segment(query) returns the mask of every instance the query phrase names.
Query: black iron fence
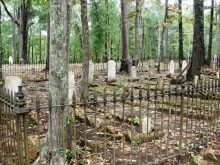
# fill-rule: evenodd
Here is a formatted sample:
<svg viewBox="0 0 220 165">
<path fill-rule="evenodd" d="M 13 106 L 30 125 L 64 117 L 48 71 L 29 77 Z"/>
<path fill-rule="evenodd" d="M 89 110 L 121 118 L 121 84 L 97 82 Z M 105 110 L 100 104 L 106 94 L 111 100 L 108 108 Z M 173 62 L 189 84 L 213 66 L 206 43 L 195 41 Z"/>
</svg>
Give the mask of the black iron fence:
<svg viewBox="0 0 220 165">
<path fill-rule="evenodd" d="M 41 103 L 41 101 L 37 96 L 35 106 L 26 106 L 24 95 L 20 86 L 15 98 L 13 95 L 2 89 L 0 95 L 0 154 L 0 159 L 3 164 L 31 164 L 36 159 L 43 147 L 46 134 L 50 137 L 52 136 L 54 117 L 52 120 L 52 112 L 59 107 L 62 110 L 68 107 L 68 114 L 56 117 L 64 123 L 58 126 L 62 130 L 63 138 L 68 138 L 70 143 L 75 147 L 70 148 L 63 142 L 63 147 L 56 152 L 53 138 L 49 138 L 49 145 L 52 157 L 56 154 L 63 154 L 66 162 L 74 164 L 154 164 L 168 160 L 179 162 L 182 161 L 182 156 L 188 153 L 199 151 L 218 138 L 218 133 L 220 128 L 219 111 L 220 92 L 219 90 L 220 84 L 219 80 L 213 79 L 200 80 L 196 85 L 191 84 L 175 85 L 165 84 L 161 87 L 146 82 L 146 86 L 142 86 L 131 88 L 119 88 L 112 90 L 107 88 L 102 92 L 92 92 L 87 102 L 78 102 L 73 94 L 72 105 L 60 105 L 53 107 L 50 96 L 49 96 L 47 105 Z M 67 126 L 71 128 L 72 133 L 72 137 L 66 137 L 65 130 Z M 43 159 L 40 155 L 38 158 L 39 162 L 43 163 Z"/>
</svg>

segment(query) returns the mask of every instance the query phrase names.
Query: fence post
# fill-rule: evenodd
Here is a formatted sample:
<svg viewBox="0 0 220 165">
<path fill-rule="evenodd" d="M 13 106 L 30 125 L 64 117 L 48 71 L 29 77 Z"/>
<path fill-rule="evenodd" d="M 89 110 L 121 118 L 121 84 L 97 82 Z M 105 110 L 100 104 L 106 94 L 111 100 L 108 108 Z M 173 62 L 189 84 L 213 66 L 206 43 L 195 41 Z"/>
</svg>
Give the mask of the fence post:
<svg viewBox="0 0 220 165">
<path fill-rule="evenodd" d="M 17 135 L 18 154 L 18 158 L 19 164 L 23 164 L 27 165 L 29 164 L 28 151 L 28 132 L 27 119 L 27 115 L 29 112 L 29 110 L 24 106 L 26 106 L 26 102 L 24 98 L 25 95 L 24 94 L 22 90 L 22 86 L 18 86 L 18 91 L 16 94 L 17 99 L 16 100 L 15 104 L 16 108 L 15 107 L 16 119 L 16 128 L 17 132 L 16 137 Z"/>
<path fill-rule="evenodd" d="M 182 154 L 181 151 L 182 153 L 182 149 L 183 135 L 183 123 L 184 109 L 184 92 L 185 86 L 183 85 L 181 85 L 181 106 L 180 121 L 180 136 L 179 143 L 180 155 Z"/>
</svg>

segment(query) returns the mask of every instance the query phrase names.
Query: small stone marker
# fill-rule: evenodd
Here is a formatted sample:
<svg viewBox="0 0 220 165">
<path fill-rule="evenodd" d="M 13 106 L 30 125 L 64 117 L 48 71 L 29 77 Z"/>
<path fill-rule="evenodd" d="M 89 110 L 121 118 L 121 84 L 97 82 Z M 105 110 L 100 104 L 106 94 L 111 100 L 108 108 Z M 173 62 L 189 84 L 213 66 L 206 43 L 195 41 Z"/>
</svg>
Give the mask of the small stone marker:
<svg viewBox="0 0 220 165">
<path fill-rule="evenodd" d="M 182 70 L 181 68 L 182 72 L 186 66 L 187 66 L 187 64 L 186 60 L 183 60 L 182 65 Z M 183 73 L 184 78 L 185 77 L 187 73 L 187 71 L 186 69 Z"/>
<path fill-rule="evenodd" d="M 195 75 L 194 78 L 194 85 L 197 86 L 199 77 L 197 76 L 199 75 Z"/>
<path fill-rule="evenodd" d="M 8 64 L 13 64 L 13 60 L 12 56 L 9 56 L 8 62 L 10 63 Z"/>
<path fill-rule="evenodd" d="M 131 80 L 136 80 L 137 78 L 137 68 L 134 66 L 132 66 L 131 69 Z"/>
<path fill-rule="evenodd" d="M 108 66 L 107 67 L 108 71 L 107 80 L 109 82 L 115 81 L 116 79 L 116 62 L 112 60 L 111 60 L 109 61 L 108 62 Z"/>
<path fill-rule="evenodd" d="M 219 79 L 219 72 L 217 70 L 216 74 L 216 78 Z"/>
<path fill-rule="evenodd" d="M 175 73 L 175 64 L 173 60 L 171 60 L 169 66 L 169 74 L 171 74 L 171 75 Z"/>
<path fill-rule="evenodd" d="M 6 77 L 5 80 L 5 86 L 6 90 L 10 90 L 8 91 L 13 93 L 13 94 L 18 92 L 18 86 L 21 86 L 22 84 L 22 79 L 20 77 L 14 76 L 8 76 L 10 77 Z"/>
<path fill-rule="evenodd" d="M 74 72 L 70 71 L 69 74 L 69 78 L 68 83 L 69 87 L 68 92 L 68 98 L 69 104 L 72 104 L 72 99 L 73 93 L 74 91 L 76 95 L 75 82 L 75 77 Z"/>
<path fill-rule="evenodd" d="M 163 88 L 164 81 L 163 78 L 159 78 L 157 82 L 157 86 L 158 90 L 162 90 Z"/>
<path fill-rule="evenodd" d="M 142 120 L 142 133 L 147 133 L 152 131 L 152 127 L 151 120 L 149 117 L 144 117 Z"/>
<path fill-rule="evenodd" d="M 94 65 L 92 61 L 89 61 L 89 72 L 88 79 L 88 83 L 91 84 L 93 83 L 94 69 Z"/>
</svg>

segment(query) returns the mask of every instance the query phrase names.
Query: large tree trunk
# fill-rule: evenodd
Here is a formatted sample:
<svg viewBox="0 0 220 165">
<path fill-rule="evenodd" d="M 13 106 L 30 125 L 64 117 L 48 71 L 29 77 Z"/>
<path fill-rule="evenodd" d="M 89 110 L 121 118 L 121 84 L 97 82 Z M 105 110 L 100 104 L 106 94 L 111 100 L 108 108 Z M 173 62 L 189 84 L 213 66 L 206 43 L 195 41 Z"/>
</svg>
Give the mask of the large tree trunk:
<svg viewBox="0 0 220 165">
<path fill-rule="evenodd" d="M 216 52 L 217 58 L 217 63 L 219 67 L 220 65 L 220 14 L 217 13 L 217 17 L 216 20 L 217 24 L 216 29 L 216 50 L 217 48 Z"/>
<path fill-rule="evenodd" d="M 2 28 L 1 30 L 2 26 L 2 17 L 1 4 L 0 7 L 0 82 L 2 79 L 2 60 L 3 56 L 2 47 L 3 49 L 2 44 Z"/>
<path fill-rule="evenodd" d="M 203 4 L 203 0 L 194 0 L 194 5 L 195 17 L 194 28 L 193 41 L 193 45 L 192 56 L 191 65 L 187 74 L 187 79 L 189 80 L 193 80 L 194 76 L 196 75 L 200 76 L 201 66 L 203 64 L 204 56 L 205 58 L 204 45 L 204 33 L 203 26 L 204 28 L 203 22 L 204 24 L 203 17 L 204 19 L 203 10 L 204 5 Z"/>
<path fill-rule="evenodd" d="M 17 44 L 17 39 L 16 34 L 17 36 L 16 32 L 16 28 L 17 28 L 15 23 L 12 22 L 12 36 L 13 40 L 12 38 L 13 50 L 13 56 L 14 62 L 19 62 L 15 59 L 17 59 L 17 49 L 16 42 Z M 14 6 L 14 16 L 14 18 L 16 14 L 15 13 L 16 13 L 15 8 Z"/>
<path fill-rule="evenodd" d="M 131 65 L 129 51 L 129 41 L 128 36 L 129 38 L 128 32 L 129 34 L 128 27 L 128 7 L 127 0 L 121 0 L 121 19 L 122 23 L 121 27 L 122 39 L 122 57 L 121 61 L 120 72 L 122 72 L 124 71 L 128 73 L 130 70 Z"/>
<path fill-rule="evenodd" d="M 145 48 L 145 29 L 144 18 L 142 18 L 142 41 L 141 54 L 141 61 L 143 66 L 144 55 L 146 53 L 144 52 Z"/>
<path fill-rule="evenodd" d="M 183 31 L 182 16 L 182 0 L 179 0 L 179 66 L 181 69 L 182 65 L 182 61 L 184 60 L 183 49 Z"/>
<path fill-rule="evenodd" d="M 212 50 L 212 46 L 213 32 L 213 26 L 214 12 L 214 0 L 212 0 L 211 3 L 210 19 L 210 23 L 209 36 L 208 52 L 207 61 L 207 63 L 210 67 L 211 62 Z"/>
<path fill-rule="evenodd" d="M 41 29 L 40 27 L 39 36 L 39 63 L 42 63 L 42 36 Z"/>
<path fill-rule="evenodd" d="M 21 8 L 20 25 L 20 53 L 21 57 L 20 62 L 23 63 L 27 63 L 27 56 L 28 40 L 28 18 L 29 10 L 27 4 L 28 3 L 29 3 L 29 0 L 28 1 L 28 2 L 26 0 L 22 0 Z"/>
<path fill-rule="evenodd" d="M 134 54 L 133 65 L 137 67 L 139 62 L 139 35 L 140 19 L 140 0 L 136 0 L 136 8 L 135 23 L 135 34 L 134 49 Z"/>
<path fill-rule="evenodd" d="M 106 37 L 105 42 L 105 50 L 107 57 L 108 61 L 109 60 L 111 59 L 110 44 L 110 32 L 108 26 L 109 28 L 109 8 L 108 4 L 109 6 L 108 0 L 105 0 L 106 14 L 106 29 L 107 29 L 105 33 L 105 39 Z"/>
<path fill-rule="evenodd" d="M 83 69 L 82 73 L 81 94 L 81 100 L 86 101 L 88 98 L 88 82 L 89 64 L 90 53 L 89 42 L 89 29 L 88 25 L 87 10 L 87 0 L 80 0 L 81 4 L 81 12 L 82 30 L 82 37 L 83 43 L 82 41 L 83 53 Z"/>
</svg>

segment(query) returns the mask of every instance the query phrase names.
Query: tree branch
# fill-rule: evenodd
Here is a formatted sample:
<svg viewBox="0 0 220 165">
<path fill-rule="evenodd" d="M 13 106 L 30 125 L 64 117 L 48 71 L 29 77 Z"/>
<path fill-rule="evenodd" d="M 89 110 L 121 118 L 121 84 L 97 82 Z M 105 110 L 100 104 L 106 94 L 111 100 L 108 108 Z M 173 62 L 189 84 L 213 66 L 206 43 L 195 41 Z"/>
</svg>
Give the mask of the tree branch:
<svg viewBox="0 0 220 165">
<path fill-rule="evenodd" d="M 18 21 L 12 16 L 7 7 L 4 1 L 2 0 L 0 0 L 0 1 L 3 5 L 6 12 L 11 19 L 13 23 L 14 22 L 19 28 L 20 26 L 20 25 Z"/>
</svg>

